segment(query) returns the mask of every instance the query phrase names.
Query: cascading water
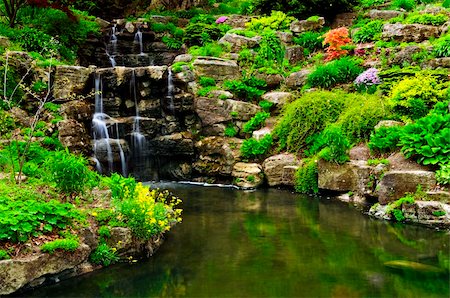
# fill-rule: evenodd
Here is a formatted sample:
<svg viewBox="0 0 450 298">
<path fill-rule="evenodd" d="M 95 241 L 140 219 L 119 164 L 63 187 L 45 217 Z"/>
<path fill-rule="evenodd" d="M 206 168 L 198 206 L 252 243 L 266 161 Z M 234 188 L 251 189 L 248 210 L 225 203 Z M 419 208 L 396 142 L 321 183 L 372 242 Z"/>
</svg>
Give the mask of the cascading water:
<svg viewBox="0 0 450 298">
<path fill-rule="evenodd" d="M 142 157 L 145 146 L 146 141 L 145 136 L 141 133 L 140 126 L 140 121 L 141 119 L 139 113 L 139 108 L 137 100 L 137 87 L 135 71 L 133 68 L 130 84 L 130 93 L 134 100 L 135 110 L 135 115 L 133 125 L 133 130 L 131 135 L 132 139 L 133 154 L 136 160 L 140 161 Z"/>
<path fill-rule="evenodd" d="M 168 71 L 168 87 L 167 98 L 169 101 L 169 108 L 171 112 L 174 112 L 174 98 L 173 94 L 174 90 L 173 78 L 173 74 L 171 69 L 169 66 Z"/>
<path fill-rule="evenodd" d="M 117 35 L 117 28 L 115 23 L 114 25 L 111 29 L 109 44 L 106 48 L 106 53 L 110 61 L 112 67 L 115 67 L 116 65 L 115 56 L 117 52 L 117 38 L 116 33 Z"/>
<path fill-rule="evenodd" d="M 139 44 L 140 54 L 138 54 L 142 56 L 146 54 L 144 52 L 143 49 L 143 37 L 142 32 L 140 28 L 138 28 L 136 33 L 135 34 L 134 42 Z"/>
</svg>

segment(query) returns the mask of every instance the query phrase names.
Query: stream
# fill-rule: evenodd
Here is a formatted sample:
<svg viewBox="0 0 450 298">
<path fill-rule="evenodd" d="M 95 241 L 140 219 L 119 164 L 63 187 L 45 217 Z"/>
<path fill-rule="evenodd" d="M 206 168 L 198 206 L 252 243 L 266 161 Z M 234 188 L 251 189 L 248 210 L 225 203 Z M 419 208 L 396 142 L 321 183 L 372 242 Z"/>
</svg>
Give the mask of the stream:
<svg viewBox="0 0 450 298">
<path fill-rule="evenodd" d="M 76 278 L 26 293 L 26 297 L 450 297 L 448 267 L 450 256 L 449 233 L 411 225 L 398 224 L 372 219 L 351 206 L 326 197 L 308 197 L 281 190 L 271 189 L 252 191 L 171 183 L 158 183 L 158 187 L 170 189 L 176 195 L 183 199 L 183 222 L 169 232 L 164 243 L 152 258 L 131 264 L 119 264 Z M 428 265 L 417 269 L 396 269 L 388 267 L 384 263 L 400 260 Z M 434 268 L 445 273 L 434 273 L 424 269 Z"/>
</svg>

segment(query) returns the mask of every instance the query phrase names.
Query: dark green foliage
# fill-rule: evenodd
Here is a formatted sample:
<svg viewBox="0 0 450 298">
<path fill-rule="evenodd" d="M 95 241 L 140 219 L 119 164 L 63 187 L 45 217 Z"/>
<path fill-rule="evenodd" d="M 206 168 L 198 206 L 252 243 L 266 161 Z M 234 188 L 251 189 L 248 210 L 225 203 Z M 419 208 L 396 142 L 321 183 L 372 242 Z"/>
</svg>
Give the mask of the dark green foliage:
<svg viewBox="0 0 450 298">
<path fill-rule="evenodd" d="M 399 222 L 401 222 L 405 220 L 404 214 L 403 213 L 401 209 L 404 203 L 405 204 L 414 204 L 415 200 L 413 194 L 409 194 L 404 197 L 401 198 L 396 201 L 389 203 L 386 209 L 386 213 L 394 215 L 395 220 Z"/>
<path fill-rule="evenodd" d="M 309 51 L 309 53 L 310 53 L 314 52 L 323 48 L 323 34 L 319 32 L 308 31 L 303 33 L 302 33 L 298 36 L 293 39 L 294 43 L 301 46 L 305 49 Z"/>
<path fill-rule="evenodd" d="M 301 167 L 297 171 L 295 177 L 295 190 L 300 193 L 318 193 L 318 170 L 317 161 L 313 158 L 308 159 L 304 159 Z"/>
<path fill-rule="evenodd" d="M 383 21 L 379 20 L 373 20 L 375 21 L 371 21 L 360 28 L 352 37 L 353 41 L 356 42 L 369 42 L 378 39 L 381 34 L 383 25 Z"/>
<path fill-rule="evenodd" d="M 250 159 L 257 158 L 261 157 L 265 155 L 269 152 L 271 148 L 273 143 L 273 139 L 271 135 L 269 134 L 265 136 L 260 140 L 259 141 L 253 138 L 248 139 L 244 141 L 242 145 L 240 150 L 243 157 L 246 158 Z"/>
<path fill-rule="evenodd" d="M 106 239 L 111 237 L 111 230 L 109 226 L 101 226 L 98 230 L 98 234 L 101 239 Z"/>
<path fill-rule="evenodd" d="M 278 1 L 262 0 L 255 0 L 254 2 L 255 8 L 266 14 L 270 13 L 273 10 L 283 11 L 300 19 L 304 19 L 309 17 L 312 15 L 318 15 L 323 16 L 327 19 L 331 19 L 340 12 L 347 11 L 359 2 L 355 0 L 282 0 Z"/>
<path fill-rule="evenodd" d="M 187 43 L 190 46 L 199 45 L 204 45 L 211 42 L 219 39 L 223 34 L 222 30 L 218 26 L 204 23 L 193 23 L 192 22 L 186 27 L 185 32 L 185 36 L 183 42 Z"/>
<path fill-rule="evenodd" d="M 229 125 L 225 128 L 224 135 L 228 137 L 235 137 L 237 135 L 237 131 L 234 125 L 230 124 L 232 125 Z"/>
<path fill-rule="evenodd" d="M 392 126 L 390 127 L 381 127 L 371 134 L 370 138 L 370 142 L 367 144 L 372 152 L 385 153 L 395 151 L 399 143 L 402 130 L 402 126 Z"/>
<path fill-rule="evenodd" d="M 446 8 L 450 8 L 450 0 L 444 0 L 442 4 L 443 7 Z"/>
<path fill-rule="evenodd" d="M 199 81 L 200 86 L 204 87 L 215 86 L 216 86 L 216 82 L 213 78 L 205 77 L 201 77 L 200 76 Z"/>
<path fill-rule="evenodd" d="M 404 9 L 408 11 L 412 10 L 416 7 L 416 3 L 415 0 L 394 0 L 391 5 L 393 9 L 400 9 L 400 8 Z"/>
<path fill-rule="evenodd" d="M 0 261 L 2 260 L 6 260 L 11 258 L 10 257 L 7 251 L 0 249 Z"/>
<path fill-rule="evenodd" d="M 73 252 L 79 247 L 79 243 L 77 239 L 69 238 L 71 239 L 59 239 L 49 242 L 46 243 L 41 246 L 41 250 L 42 252 L 46 252 L 52 254 L 57 250 L 59 250 Z"/>
<path fill-rule="evenodd" d="M 52 232 L 55 229 L 64 229 L 72 224 L 75 220 L 83 220 L 81 214 L 71 204 L 63 203 L 53 200 L 46 202 L 38 201 L 34 199 L 12 200 L 8 197 L 0 196 L 0 241 L 23 242 L 27 240 L 31 236 L 35 237 L 44 233 Z"/>
<path fill-rule="evenodd" d="M 260 128 L 265 124 L 265 120 L 270 117 L 270 113 L 266 112 L 259 112 L 247 122 L 245 123 L 243 127 L 243 131 L 246 133 L 251 133 L 255 130 L 259 129 Z"/>
<path fill-rule="evenodd" d="M 363 70 L 363 69 L 358 62 L 348 57 L 346 57 L 327 63 L 327 64 L 318 66 L 308 77 L 308 83 L 313 87 L 330 88 L 338 84 L 343 83 L 348 83 L 353 81 Z"/>
<path fill-rule="evenodd" d="M 327 161 L 334 162 L 340 164 L 344 163 L 349 160 L 348 151 L 350 148 L 350 144 L 347 137 L 342 131 L 340 127 L 334 126 L 330 126 L 321 133 L 312 138 L 313 139 L 311 147 L 308 151 L 308 155 L 313 155 L 317 154 L 317 156 Z"/>
<path fill-rule="evenodd" d="M 247 78 L 244 77 L 241 81 L 236 80 L 230 81 L 225 81 L 224 86 L 227 90 L 233 93 L 241 99 L 247 100 L 251 100 L 256 99 L 260 97 L 264 94 L 264 90 L 261 89 L 267 86 L 264 81 L 257 79 L 253 77 Z"/>
<path fill-rule="evenodd" d="M 274 104 L 271 102 L 264 100 L 263 100 L 259 102 L 259 106 L 266 112 L 269 112 L 272 107 Z"/>
<path fill-rule="evenodd" d="M 448 36 L 444 37 L 443 37 L 437 40 L 433 48 L 433 54 L 437 57 L 450 57 L 450 37 Z"/>
<path fill-rule="evenodd" d="M 108 266 L 115 263 L 119 261 L 119 258 L 116 252 L 116 250 L 108 246 L 107 244 L 103 243 L 104 244 L 100 244 L 91 254 L 90 257 L 90 261 L 95 264 L 104 266 Z"/>
<path fill-rule="evenodd" d="M 163 41 L 167 46 L 169 49 L 173 49 L 177 50 L 181 48 L 183 46 L 183 42 L 181 39 L 177 39 L 172 37 L 166 36 L 165 35 L 162 39 L 162 43 Z"/>
</svg>

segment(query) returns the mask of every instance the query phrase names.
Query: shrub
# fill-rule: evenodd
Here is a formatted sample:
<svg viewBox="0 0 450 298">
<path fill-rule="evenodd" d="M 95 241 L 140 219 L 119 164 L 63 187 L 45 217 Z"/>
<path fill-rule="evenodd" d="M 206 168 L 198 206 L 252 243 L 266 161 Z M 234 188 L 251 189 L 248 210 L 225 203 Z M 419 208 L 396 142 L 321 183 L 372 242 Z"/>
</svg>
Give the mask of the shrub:
<svg viewBox="0 0 450 298">
<path fill-rule="evenodd" d="M 169 36 L 165 36 L 163 37 L 162 38 L 162 42 L 170 49 L 174 49 L 176 50 L 181 49 L 182 45 L 183 47 L 183 42 L 181 39 L 175 38 Z"/>
<path fill-rule="evenodd" d="M 318 193 L 318 170 L 317 161 L 313 158 L 308 159 L 304 159 L 301 167 L 297 171 L 295 175 L 295 190 L 300 193 Z"/>
<path fill-rule="evenodd" d="M 87 161 L 84 157 L 72 155 L 67 151 L 56 151 L 51 160 L 47 164 L 52 174 L 51 177 L 52 180 L 60 190 L 66 193 L 71 193 L 82 192 L 85 188 L 90 178 L 90 172 L 87 166 Z"/>
<path fill-rule="evenodd" d="M 77 239 L 76 239 L 70 238 L 72 239 L 59 239 L 43 244 L 40 248 L 42 252 L 46 252 L 52 254 L 57 250 L 59 250 L 73 252 L 79 247 L 79 243 Z"/>
<path fill-rule="evenodd" d="M 189 49 L 189 53 L 194 56 L 201 56 L 216 57 L 220 57 L 223 53 L 225 49 L 225 45 L 214 42 L 208 42 L 210 43 L 206 43 L 202 46 L 193 46 Z"/>
<path fill-rule="evenodd" d="M 104 244 L 100 244 L 91 254 L 90 257 L 90 261 L 95 264 L 104 266 L 108 266 L 115 263 L 119 261 L 119 256 L 118 256 L 115 248 L 110 248 L 107 244 L 103 243 Z"/>
<path fill-rule="evenodd" d="M 264 90 L 260 89 L 266 87 L 265 81 L 260 80 L 253 77 L 247 78 L 244 77 L 241 81 L 235 80 L 229 81 L 225 81 L 223 85 L 224 85 L 225 89 L 233 93 L 241 99 L 250 100 L 256 99 L 260 97 L 264 94 Z"/>
<path fill-rule="evenodd" d="M 110 238 L 111 236 L 111 230 L 109 226 L 101 226 L 98 230 L 98 234 L 100 238 L 105 239 Z"/>
<path fill-rule="evenodd" d="M 111 195 L 113 199 L 119 201 L 131 199 L 134 197 L 137 183 L 133 177 L 124 177 L 117 173 L 113 173 L 110 177 L 106 177 L 103 179 L 105 184 L 111 189 Z"/>
<path fill-rule="evenodd" d="M 444 185 L 449 185 L 450 183 L 450 164 L 442 164 L 440 167 L 440 169 L 436 171 L 436 179 L 439 184 Z"/>
<path fill-rule="evenodd" d="M 10 257 L 7 251 L 0 249 L 0 260 L 5 260 L 10 259 Z"/>
<path fill-rule="evenodd" d="M 352 37 L 353 41 L 356 42 L 369 42 L 378 39 L 381 34 L 383 25 L 383 21 L 379 20 L 373 20 L 375 21 L 371 21 L 360 28 Z"/>
<path fill-rule="evenodd" d="M 280 11 L 272 10 L 271 15 L 266 17 L 252 18 L 250 22 L 246 24 L 247 28 L 254 31 L 261 32 L 267 30 L 283 31 L 289 29 L 291 23 L 296 19 L 293 17 L 291 17 Z"/>
<path fill-rule="evenodd" d="M 265 136 L 260 140 L 259 141 L 253 138 L 248 139 L 243 142 L 241 147 L 240 150 L 243 157 L 248 159 L 257 158 L 265 155 L 269 152 L 271 148 L 273 143 L 273 139 L 271 135 L 269 134 Z"/>
<path fill-rule="evenodd" d="M 257 54 L 255 63 L 257 67 L 278 65 L 282 64 L 284 58 L 285 50 L 282 45 L 280 40 L 274 31 L 266 31 L 262 34 L 262 38 L 259 45 L 260 46 Z"/>
<path fill-rule="evenodd" d="M 395 150 L 398 146 L 400 139 L 402 128 L 401 126 L 393 126 L 389 127 L 381 127 L 376 130 L 372 133 L 370 137 L 370 142 L 367 144 L 372 152 L 385 153 L 391 152 Z"/>
<path fill-rule="evenodd" d="M 306 49 L 311 53 L 321 49 L 323 48 L 323 41 L 324 39 L 322 34 L 318 32 L 308 31 L 307 32 L 301 33 L 298 37 L 294 37 L 293 40 L 294 43 L 299 45 Z"/>
<path fill-rule="evenodd" d="M 263 100 L 259 102 L 259 105 L 265 112 L 269 112 L 273 105 L 274 105 L 273 103 L 266 100 Z"/>
<path fill-rule="evenodd" d="M 323 43 L 324 45 L 328 44 L 327 50 L 327 56 L 326 60 L 328 61 L 336 59 L 348 53 L 347 49 L 343 49 L 343 45 L 344 46 L 351 42 L 351 40 L 349 36 L 348 29 L 344 27 L 339 28 L 330 30 L 324 35 L 324 39 Z"/>
<path fill-rule="evenodd" d="M 185 31 L 185 35 L 182 41 L 190 46 L 199 45 L 204 45 L 218 40 L 223 34 L 222 30 L 215 24 L 199 23 L 192 23 L 192 19 L 191 22 L 186 28 Z"/>
<path fill-rule="evenodd" d="M 415 0 L 394 0 L 391 5 L 392 8 L 395 9 L 400 9 L 400 8 L 404 9 L 408 11 L 412 10 L 416 7 L 416 3 Z"/>
<path fill-rule="evenodd" d="M 216 86 L 216 82 L 213 78 L 205 77 L 201 77 L 200 76 L 199 81 L 200 86 L 204 87 L 215 86 Z"/>
<path fill-rule="evenodd" d="M 255 130 L 259 129 L 260 128 L 265 124 L 265 120 L 270 117 L 270 113 L 264 112 L 259 112 L 247 122 L 245 123 L 243 127 L 243 131 L 246 133 L 251 133 Z"/>
<path fill-rule="evenodd" d="M 417 23 L 420 24 L 438 26 L 443 25 L 448 19 L 449 18 L 445 15 L 443 14 L 439 14 L 435 15 L 426 13 L 424 14 L 417 14 L 408 16 L 404 21 L 404 23 L 411 24 Z"/>
<path fill-rule="evenodd" d="M 310 85 L 314 87 L 330 88 L 338 84 L 342 83 L 346 83 L 355 80 L 357 76 L 361 73 L 363 69 L 359 66 L 358 62 L 354 60 L 347 57 L 345 57 L 338 60 L 330 62 L 324 65 L 319 66 L 309 75 L 307 80 Z"/>
<path fill-rule="evenodd" d="M 444 0 L 442 4 L 443 7 L 446 8 L 450 8 L 450 0 Z"/>
<path fill-rule="evenodd" d="M 308 154 L 313 155 L 317 154 L 317 156 L 327 161 L 334 162 L 340 164 L 344 163 L 349 160 L 348 151 L 350 148 L 350 144 L 346 136 L 342 131 L 340 127 L 336 126 L 331 126 L 326 128 L 323 132 L 319 134 L 314 136 L 310 150 L 308 150 Z"/>
<path fill-rule="evenodd" d="M 360 2 L 362 7 L 367 8 L 375 6 L 384 4 L 385 2 L 385 0 L 361 0 Z"/>
<path fill-rule="evenodd" d="M 450 57 L 450 36 L 446 36 L 437 40 L 433 48 L 433 54 L 437 57 Z"/>
<path fill-rule="evenodd" d="M 237 135 L 237 131 L 235 127 L 233 127 L 235 126 L 231 124 L 229 125 L 225 128 L 224 135 L 228 137 L 235 137 Z"/>
</svg>

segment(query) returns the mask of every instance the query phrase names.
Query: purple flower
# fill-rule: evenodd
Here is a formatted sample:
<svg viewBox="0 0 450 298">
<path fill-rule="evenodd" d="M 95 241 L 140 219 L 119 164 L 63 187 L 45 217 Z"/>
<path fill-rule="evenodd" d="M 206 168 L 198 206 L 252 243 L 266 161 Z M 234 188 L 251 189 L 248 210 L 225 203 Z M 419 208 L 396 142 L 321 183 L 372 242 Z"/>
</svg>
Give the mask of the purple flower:
<svg viewBox="0 0 450 298">
<path fill-rule="evenodd" d="M 225 22 L 228 18 L 229 17 L 223 16 L 221 17 L 219 17 L 216 21 L 215 23 L 217 24 L 221 24 Z"/>
<path fill-rule="evenodd" d="M 378 75 L 379 71 L 378 69 L 374 68 L 369 68 L 358 76 L 354 81 L 355 85 L 362 85 L 369 86 L 374 85 L 381 84 L 381 81 Z"/>
</svg>

